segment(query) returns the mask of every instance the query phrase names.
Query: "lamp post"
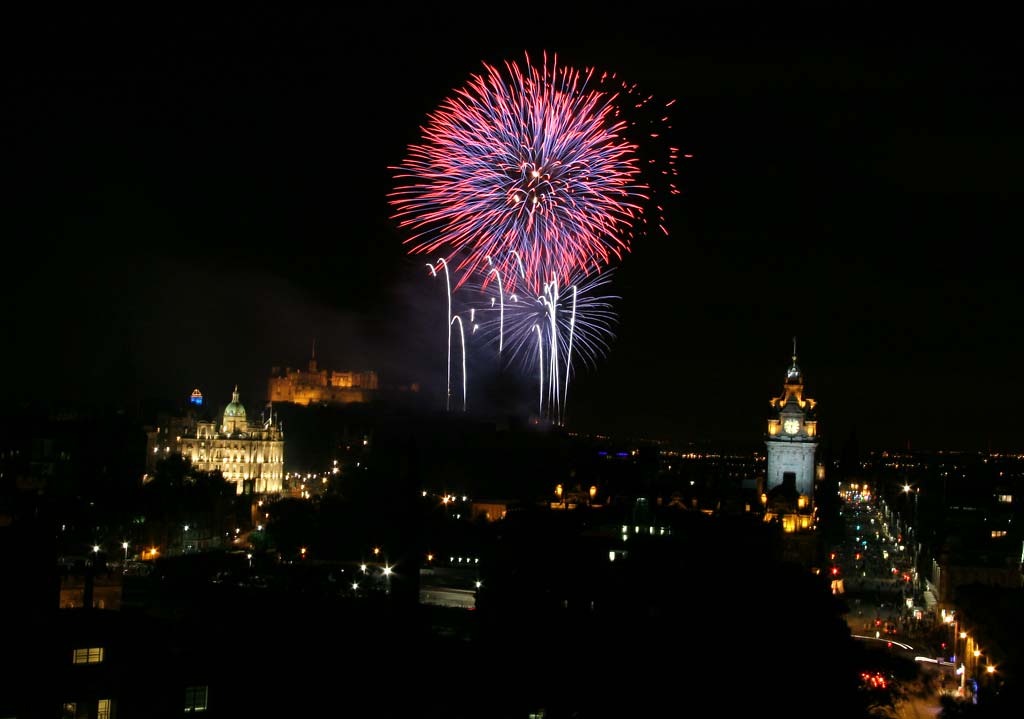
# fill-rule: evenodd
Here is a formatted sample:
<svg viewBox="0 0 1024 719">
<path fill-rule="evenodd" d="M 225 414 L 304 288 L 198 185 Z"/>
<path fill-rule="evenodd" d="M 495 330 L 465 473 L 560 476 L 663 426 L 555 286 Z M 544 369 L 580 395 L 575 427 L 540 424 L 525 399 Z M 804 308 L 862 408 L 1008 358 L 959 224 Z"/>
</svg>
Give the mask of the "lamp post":
<svg viewBox="0 0 1024 719">
<path fill-rule="evenodd" d="M 187 533 L 189 529 L 189 525 L 184 523 L 183 527 L 182 540 L 182 554 L 184 555 L 186 552 Z"/>
<path fill-rule="evenodd" d="M 126 540 L 121 543 L 121 546 L 124 551 L 124 563 L 126 564 L 127 563 L 128 551 L 129 544 Z"/>
<path fill-rule="evenodd" d="M 962 643 L 964 653 L 966 650 L 966 640 L 968 636 L 967 632 L 962 629 L 961 628 L 958 634 L 954 641 L 955 641 L 954 647 L 956 656 L 956 660 L 963 660 L 963 653 L 960 651 Z"/>
<path fill-rule="evenodd" d="M 909 528 L 909 532 L 914 534 L 916 539 L 917 530 L 916 532 L 917 518 L 917 497 L 919 493 L 919 489 L 913 488 L 908 484 L 904 484 L 902 490 L 909 497 L 913 492 L 914 500 L 913 507 L 912 524 Z"/>
<path fill-rule="evenodd" d="M 966 673 L 965 655 L 968 651 L 969 638 L 967 632 L 958 626 L 959 632 L 954 641 L 959 643 L 954 643 L 955 653 L 957 658 L 953 661 L 959 661 L 959 666 L 956 671 L 960 676 L 960 683 L 959 696 L 963 696 L 964 692 Z M 960 652 L 960 643 L 962 643 L 962 652 Z"/>
<path fill-rule="evenodd" d="M 972 687 L 977 692 L 978 682 L 977 684 L 979 660 L 982 654 L 981 650 L 978 648 L 976 643 L 975 648 L 972 653 L 972 658 L 971 673 L 973 682 Z M 975 698 L 975 704 L 976 702 L 976 696 Z"/>
<path fill-rule="evenodd" d="M 905 483 L 902 491 L 908 495 L 913 494 L 913 506 L 912 523 L 909 527 L 907 540 L 911 539 L 910 535 L 912 534 L 913 560 L 913 587 L 916 595 L 918 587 L 918 555 L 919 543 L 918 538 L 919 534 L 917 525 L 918 523 L 918 499 L 920 488 L 913 488 L 907 483 Z"/>
</svg>

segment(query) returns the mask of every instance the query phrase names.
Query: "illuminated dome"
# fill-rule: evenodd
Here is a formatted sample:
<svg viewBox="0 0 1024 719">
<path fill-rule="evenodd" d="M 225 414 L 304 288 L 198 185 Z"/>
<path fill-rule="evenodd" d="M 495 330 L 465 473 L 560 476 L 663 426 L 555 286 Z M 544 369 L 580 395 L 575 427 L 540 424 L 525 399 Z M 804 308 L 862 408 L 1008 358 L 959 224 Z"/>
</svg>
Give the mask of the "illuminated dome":
<svg viewBox="0 0 1024 719">
<path fill-rule="evenodd" d="M 228 404 L 223 413 L 223 431 L 227 434 L 233 434 L 239 432 L 243 433 L 247 431 L 247 422 L 245 409 L 239 400 L 239 393 L 236 385 L 233 394 L 231 403 Z"/>
<path fill-rule="evenodd" d="M 239 393 L 236 385 L 233 393 L 232 400 L 225 409 L 224 414 L 225 417 L 229 417 L 246 418 L 246 412 L 244 406 L 239 401 Z"/>
</svg>

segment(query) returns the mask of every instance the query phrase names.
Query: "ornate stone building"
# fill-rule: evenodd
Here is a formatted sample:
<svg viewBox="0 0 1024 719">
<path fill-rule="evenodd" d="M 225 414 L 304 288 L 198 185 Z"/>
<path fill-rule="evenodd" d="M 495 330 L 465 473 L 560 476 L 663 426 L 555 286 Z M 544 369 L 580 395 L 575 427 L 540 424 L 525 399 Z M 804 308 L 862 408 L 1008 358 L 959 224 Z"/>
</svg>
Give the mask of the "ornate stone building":
<svg viewBox="0 0 1024 719">
<path fill-rule="evenodd" d="M 238 493 L 278 493 L 282 491 L 284 472 L 284 434 L 270 404 L 258 421 L 250 422 L 236 386 L 231 401 L 225 409 L 220 422 L 190 418 L 174 418 L 164 428 L 158 427 L 148 433 L 148 457 L 153 461 L 174 451 L 190 459 L 195 467 L 202 471 L 220 470 L 226 480 L 235 484 Z"/>
<path fill-rule="evenodd" d="M 802 373 L 797 363 L 795 340 L 791 366 L 787 369 L 782 395 L 771 399 L 766 438 L 767 453 L 766 490 L 764 497 L 766 520 L 780 518 L 785 531 L 790 532 L 812 529 L 814 521 L 814 484 L 816 476 L 815 457 L 818 441 L 818 433 L 815 413 L 816 401 L 805 397 Z"/>
<path fill-rule="evenodd" d="M 318 369 L 315 354 L 309 362 L 308 371 L 298 369 L 273 367 L 268 385 L 268 397 L 271 402 L 288 402 L 303 405 L 323 403 L 344 404 L 369 402 L 374 399 L 379 387 L 378 377 L 375 371 L 331 371 Z"/>
</svg>

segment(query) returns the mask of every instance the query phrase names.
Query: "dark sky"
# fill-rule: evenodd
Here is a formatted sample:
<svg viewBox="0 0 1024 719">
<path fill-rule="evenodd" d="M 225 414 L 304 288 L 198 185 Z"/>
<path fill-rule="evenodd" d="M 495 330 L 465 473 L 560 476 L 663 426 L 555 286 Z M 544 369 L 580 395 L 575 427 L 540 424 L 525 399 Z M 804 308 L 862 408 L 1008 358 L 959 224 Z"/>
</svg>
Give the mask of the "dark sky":
<svg viewBox="0 0 1024 719">
<path fill-rule="evenodd" d="M 422 257 L 408 257 L 386 201 L 392 174 L 431 110 L 482 66 L 548 50 L 570 66 L 613 70 L 664 98 L 675 98 L 673 133 L 684 153 L 679 195 L 666 201 L 670 235 L 643 237 L 617 267 L 618 335 L 607 357 L 570 387 L 570 428 L 680 440 L 760 441 L 768 399 L 779 392 L 795 334 L 809 395 L 820 401 L 820 429 L 838 448 L 855 430 L 862 447 L 1024 449 L 1021 313 L 1022 83 L 1010 17 L 900 16 L 860 9 L 779 13 L 718 4 L 659 16 L 624 6 L 613 14 L 527 13 L 498 23 L 487 14 L 409 16 L 397 11 L 286 13 L 119 14 L 9 20 L 4 31 L 2 136 L 5 327 L 2 365 L 11 399 L 118 400 L 185 396 L 195 385 L 223 404 L 235 382 L 255 404 L 272 365 L 304 365 L 315 336 L 324 367 L 378 369 L 385 384 L 419 380 L 429 393 L 444 383 L 444 298 L 424 275 Z"/>
</svg>

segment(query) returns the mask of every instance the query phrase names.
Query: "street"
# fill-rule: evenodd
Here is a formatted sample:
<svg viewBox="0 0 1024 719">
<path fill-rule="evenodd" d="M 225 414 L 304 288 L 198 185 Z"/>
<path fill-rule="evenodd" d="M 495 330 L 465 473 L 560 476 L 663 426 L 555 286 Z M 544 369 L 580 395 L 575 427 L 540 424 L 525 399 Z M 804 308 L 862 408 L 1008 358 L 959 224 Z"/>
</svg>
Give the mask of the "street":
<svg viewBox="0 0 1024 719">
<path fill-rule="evenodd" d="M 852 635 L 860 641 L 883 646 L 890 652 L 916 662 L 920 668 L 920 681 L 903 687 L 904 699 L 896 706 L 896 715 L 904 719 L 935 718 L 941 710 L 939 699 L 943 689 L 954 691 L 956 678 L 952 666 L 943 662 L 943 649 L 933 645 L 934 619 L 923 612 L 915 599 L 913 558 L 905 545 L 901 546 L 898 537 L 892 536 L 881 513 L 870 500 L 848 499 L 843 511 L 847 532 L 843 545 L 832 548 L 833 575 L 842 578 L 845 599 L 849 609 L 845 618 Z"/>
</svg>

